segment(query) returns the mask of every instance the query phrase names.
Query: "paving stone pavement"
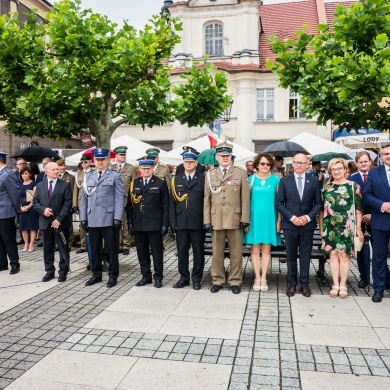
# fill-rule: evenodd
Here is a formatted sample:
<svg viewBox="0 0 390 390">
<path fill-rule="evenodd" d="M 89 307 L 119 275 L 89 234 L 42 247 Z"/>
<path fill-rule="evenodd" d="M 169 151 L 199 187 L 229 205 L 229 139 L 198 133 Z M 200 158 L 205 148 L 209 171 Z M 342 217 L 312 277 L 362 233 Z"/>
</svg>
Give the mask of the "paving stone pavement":
<svg viewBox="0 0 390 390">
<path fill-rule="evenodd" d="M 71 252 L 72 268 L 78 271 L 64 283 L 59 283 L 45 291 L 0 314 L 0 389 L 4 389 L 55 349 L 102 354 L 232 366 L 228 390 L 249 389 L 302 389 L 300 372 L 304 371 L 386 377 L 390 377 L 390 349 L 382 348 L 376 349 L 322 345 L 300 344 L 296 342 L 291 301 L 285 294 L 287 266 L 273 258 L 268 278 L 269 292 L 260 294 L 251 290 L 252 280 L 252 268 L 249 260 L 244 258 L 244 281 L 242 287 L 243 292 L 249 292 L 246 307 L 238 340 L 232 339 L 181 336 L 156 333 L 126 332 L 85 327 L 88 323 L 132 288 L 139 279 L 139 268 L 135 250 L 132 249 L 129 256 L 120 255 L 120 276 L 118 286 L 108 290 L 103 282 L 87 288 L 83 286 L 90 274 L 85 268 L 87 255 Z M 178 279 L 175 243 L 170 239 L 164 255 L 165 267 L 164 288 L 171 288 Z M 352 258 L 349 282 L 349 294 L 354 297 L 369 297 L 372 291 L 357 288 L 358 274 L 356 263 Z M 329 286 L 321 286 L 315 275 L 318 261 L 313 261 L 310 272 L 310 283 L 314 296 L 329 295 Z M 210 288 L 211 284 L 211 257 L 207 256 L 202 289 Z M 42 249 L 32 253 L 20 254 L 24 261 L 42 263 Z M 0 297 L 2 289 L 10 288 L 0 286 Z M 230 268 L 226 260 L 227 273 Z M 385 300 L 390 296 L 386 293 Z"/>
</svg>

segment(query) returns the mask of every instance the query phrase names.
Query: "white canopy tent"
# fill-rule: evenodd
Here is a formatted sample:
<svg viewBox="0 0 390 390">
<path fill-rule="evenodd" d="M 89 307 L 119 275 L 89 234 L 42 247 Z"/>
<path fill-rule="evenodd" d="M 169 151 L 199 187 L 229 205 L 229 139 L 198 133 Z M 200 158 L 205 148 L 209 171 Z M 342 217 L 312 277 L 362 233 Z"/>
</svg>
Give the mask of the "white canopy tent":
<svg viewBox="0 0 390 390">
<path fill-rule="evenodd" d="M 354 161 L 356 154 L 362 151 L 363 151 L 367 152 L 370 156 L 372 160 L 375 160 L 378 155 L 374 152 L 370 150 L 367 150 L 363 148 L 358 148 L 360 149 L 349 149 L 349 151 L 347 153 Z"/>
<path fill-rule="evenodd" d="M 122 145 L 128 147 L 127 157 L 126 160 L 128 163 L 135 164 L 138 158 L 142 157 L 147 149 L 154 147 L 149 144 L 127 135 L 124 135 L 114 139 L 111 139 L 110 146 L 112 150 L 117 147 Z M 82 151 L 66 158 L 65 161 L 66 165 L 71 166 L 77 166 L 84 151 Z M 168 152 L 162 151 L 160 153 L 160 157 Z"/>
<path fill-rule="evenodd" d="M 322 153 L 333 152 L 348 153 L 350 149 L 346 148 L 346 147 L 309 133 L 304 132 L 288 140 L 296 143 L 300 145 L 310 152 L 311 155 L 322 154 Z"/>
<path fill-rule="evenodd" d="M 235 165 L 245 167 L 245 162 L 252 159 L 257 154 L 231 141 L 227 141 L 233 145 L 233 154 L 235 157 Z M 181 154 L 183 151 L 183 147 L 179 147 L 160 155 L 160 161 L 164 164 L 180 165 L 183 161 L 183 158 Z M 186 143 L 185 142 L 185 146 L 189 146 L 194 148 L 199 152 L 210 148 L 210 141 L 207 135 L 190 142 Z M 223 143 L 223 140 L 218 141 Z"/>
<path fill-rule="evenodd" d="M 376 133 L 372 134 L 355 135 L 351 134 L 350 136 L 342 137 L 337 137 L 335 140 L 336 143 L 345 146 L 353 148 L 371 148 L 379 150 L 382 145 L 389 143 L 389 133 Z"/>
</svg>

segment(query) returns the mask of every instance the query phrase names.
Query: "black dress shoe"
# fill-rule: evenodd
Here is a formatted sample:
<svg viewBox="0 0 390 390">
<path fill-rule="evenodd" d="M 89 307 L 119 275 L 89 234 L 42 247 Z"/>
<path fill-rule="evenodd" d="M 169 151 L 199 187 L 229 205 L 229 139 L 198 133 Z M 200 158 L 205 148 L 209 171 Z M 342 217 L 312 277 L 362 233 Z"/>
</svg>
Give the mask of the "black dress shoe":
<svg viewBox="0 0 390 390">
<path fill-rule="evenodd" d="M 293 297 L 295 295 L 296 291 L 296 286 L 288 286 L 286 294 L 289 297 Z"/>
<path fill-rule="evenodd" d="M 222 286 L 218 285 L 215 285 L 213 284 L 210 290 L 212 292 L 210 293 L 215 293 L 219 292 L 220 289 L 222 289 Z"/>
<path fill-rule="evenodd" d="M 91 270 L 91 268 L 90 264 L 87 264 L 87 268 L 86 266 L 87 270 Z"/>
<path fill-rule="evenodd" d="M 13 266 L 15 267 L 11 267 L 10 273 L 11 275 L 19 273 L 20 269 L 19 267 Z"/>
<path fill-rule="evenodd" d="M 123 255 L 129 255 L 129 249 L 123 249 Z"/>
<path fill-rule="evenodd" d="M 109 278 L 108 282 L 107 283 L 107 287 L 109 288 L 113 287 L 117 284 L 117 280 L 113 278 Z"/>
<path fill-rule="evenodd" d="M 59 275 L 58 280 L 58 282 L 65 282 L 66 280 L 66 275 Z"/>
<path fill-rule="evenodd" d="M 37 244 L 37 247 L 43 247 L 43 242 L 41 242 Z"/>
<path fill-rule="evenodd" d="M 363 280 L 360 280 L 358 283 L 358 287 L 360 288 L 364 288 L 367 287 L 367 283 Z"/>
<path fill-rule="evenodd" d="M 193 282 L 193 289 L 196 290 L 200 290 L 201 288 L 201 283 L 199 282 Z"/>
<path fill-rule="evenodd" d="M 162 286 L 162 281 L 158 280 L 155 280 L 154 287 L 157 288 L 161 288 Z"/>
<path fill-rule="evenodd" d="M 175 284 L 174 283 L 173 288 L 182 288 L 186 286 L 189 286 L 190 283 L 187 280 L 187 282 L 180 280 Z"/>
<path fill-rule="evenodd" d="M 123 249 L 119 249 L 118 251 L 118 255 L 119 254 L 123 253 Z"/>
<path fill-rule="evenodd" d="M 85 249 L 81 249 L 81 248 L 75 251 L 77 252 L 74 253 L 79 254 L 84 253 L 87 251 Z"/>
<path fill-rule="evenodd" d="M 85 286 L 90 286 L 100 282 L 102 282 L 102 278 L 100 277 L 91 277 L 85 284 Z"/>
<path fill-rule="evenodd" d="M 241 287 L 239 286 L 232 286 L 231 289 L 232 293 L 235 294 L 240 294 L 241 290 Z"/>
<path fill-rule="evenodd" d="M 24 240 L 22 239 L 20 239 L 17 243 L 17 245 L 21 245 L 24 244 Z"/>
<path fill-rule="evenodd" d="M 383 296 L 383 292 L 375 292 L 373 296 L 372 297 L 372 301 L 376 303 L 378 303 L 382 301 Z"/>
<path fill-rule="evenodd" d="M 301 294 L 306 297 L 310 297 L 311 295 L 311 290 L 309 286 L 304 286 L 306 287 L 301 287 L 300 290 Z"/>
<path fill-rule="evenodd" d="M 140 281 L 135 284 L 135 286 L 141 287 L 139 286 L 145 286 L 147 284 L 151 284 L 152 282 L 152 280 L 150 279 L 142 278 Z"/>
<path fill-rule="evenodd" d="M 55 276 L 53 275 L 55 274 L 47 273 L 46 274 L 42 279 L 42 282 L 47 282 L 53 279 L 54 279 Z"/>
<path fill-rule="evenodd" d="M 8 266 L 6 265 L 7 266 L 2 266 L 0 267 L 0 271 L 3 271 L 8 270 Z"/>
</svg>

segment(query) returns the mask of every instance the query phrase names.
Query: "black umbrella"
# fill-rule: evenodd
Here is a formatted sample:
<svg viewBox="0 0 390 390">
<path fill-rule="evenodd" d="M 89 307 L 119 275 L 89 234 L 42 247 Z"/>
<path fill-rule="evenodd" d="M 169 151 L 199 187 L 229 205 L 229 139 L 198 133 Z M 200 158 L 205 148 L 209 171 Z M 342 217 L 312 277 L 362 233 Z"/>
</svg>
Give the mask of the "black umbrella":
<svg viewBox="0 0 390 390">
<path fill-rule="evenodd" d="M 60 228 L 53 228 L 55 233 L 55 240 L 59 253 L 60 259 L 64 260 L 68 266 L 69 270 L 71 273 L 70 264 L 69 248 L 67 242 L 67 241 L 64 234 Z"/>
<path fill-rule="evenodd" d="M 368 287 L 370 286 L 370 253 L 371 255 L 370 246 L 370 241 L 371 235 L 366 231 L 364 234 L 364 244 L 363 251 L 364 261 L 365 277 L 365 281 Z"/>
<path fill-rule="evenodd" d="M 263 151 L 263 152 L 272 153 L 274 156 L 279 155 L 283 157 L 292 157 L 296 154 L 298 153 L 302 153 L 307 155 L 310 154 L 307 150 L 300 145 L 294 142 L 288 141 L 280 141 L 267 146 Z"/>
<path fill-rule="evenodd" d="M 19 151 L 13 155 L 12 154 L 12 158 L 18 158 L 23 157 L 26 161 L 33 162 L 41 162 L 42 159 L 46 157 L 50 158 L 54 160 L 57 160 L 61 158 L 59 155 L 50 148 L 42 146 L 31 146 Z"/>
</svg>

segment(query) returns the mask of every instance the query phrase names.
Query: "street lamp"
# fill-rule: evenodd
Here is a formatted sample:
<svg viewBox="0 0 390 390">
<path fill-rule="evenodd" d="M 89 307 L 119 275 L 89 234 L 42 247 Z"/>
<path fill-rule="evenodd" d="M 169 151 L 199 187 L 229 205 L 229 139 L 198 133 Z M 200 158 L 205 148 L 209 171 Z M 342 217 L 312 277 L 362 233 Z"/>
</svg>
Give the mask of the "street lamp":
<svg viewBox="0 0 390 390">
<path fill-rule="evenodd" d="M 221 124 L 229 122 L 231 118 L 231 112 L 234 101 L 233 99 L 229 101 L 229 105 L 224 111 L 218 119 L 219 120 Z M 213 130 L 215 121 L 214 121 L 209 124 L 209 128 L 212 130 Z"/>
</svg>

